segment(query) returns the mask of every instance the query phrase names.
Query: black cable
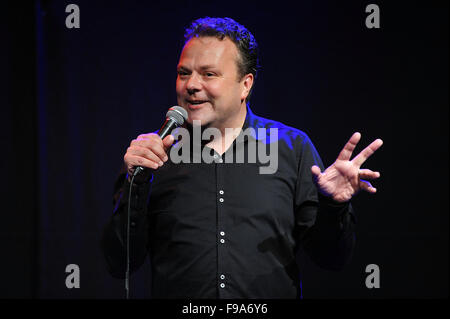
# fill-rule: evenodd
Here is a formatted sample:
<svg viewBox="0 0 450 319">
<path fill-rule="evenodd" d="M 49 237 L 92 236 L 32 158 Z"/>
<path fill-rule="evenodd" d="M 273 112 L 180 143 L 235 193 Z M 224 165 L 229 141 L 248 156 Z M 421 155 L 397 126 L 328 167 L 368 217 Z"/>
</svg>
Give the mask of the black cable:
<svg viewBox="0 0 450 319">
<path fill-rule="evenodd" d="M 127 251 L 126 263 L 125 284 L 126 295 L 126 299 L 129 299 L 129 286 L 130 264 L 130 251 L 129 247 L 130 239 L 130 226 L 131 204 L 131 199 L 132 187 L 134 180 L 135 176 L 144 169 L 141 167 L 137 167 L 134 171 L 131 178 L 129 192 L 128 203 L 127 224 L 127 237 L 126 241 L 127 245 L 126 251 Z"/>
<path fill-rule="evenodd" d="M 130 225 L 130 212 L 131 204 L 130 206 L 131 200 L 131 195 L 132 187 L 134 180 L 134 173 L 131 179 L 129 193 L 128 203 L 127 224 L 127 237 L 126 241 L 127 245 L 126 252 L 127 257 L 126 258 L 126 266 L 125 281 L 126 299 L 129 299 L 129 245 Z"/>
</svg>

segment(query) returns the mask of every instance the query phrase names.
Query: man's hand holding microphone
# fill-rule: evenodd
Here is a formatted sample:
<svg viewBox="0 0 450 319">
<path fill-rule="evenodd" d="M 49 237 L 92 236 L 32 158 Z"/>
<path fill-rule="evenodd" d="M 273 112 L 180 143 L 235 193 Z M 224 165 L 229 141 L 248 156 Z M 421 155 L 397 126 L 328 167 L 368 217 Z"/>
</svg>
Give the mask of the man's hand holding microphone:
<svg viewBox="0 0 450 319">
<path fill-rule="evenodd" d="M 128 174 L 128 182 L 135 174 L 135 182 L 138 183 L 146 182 L 151 175 L 152 171 L 157 169 L 163 165 L 168 159 L 168 151 L 174 142 L 174 137 L 170 133 L 173 129 L 182 125 L 187 118 L 187 114 L 186 110 L 179 106 L 175 106 L 170 108 L 166 115 L 166 120 L 162 127 L 157 134 L 153 133 L 139 135 L 138 137 L 131 142 L 124 157 L 124 162 L 126 166 Z"/>
</svg>

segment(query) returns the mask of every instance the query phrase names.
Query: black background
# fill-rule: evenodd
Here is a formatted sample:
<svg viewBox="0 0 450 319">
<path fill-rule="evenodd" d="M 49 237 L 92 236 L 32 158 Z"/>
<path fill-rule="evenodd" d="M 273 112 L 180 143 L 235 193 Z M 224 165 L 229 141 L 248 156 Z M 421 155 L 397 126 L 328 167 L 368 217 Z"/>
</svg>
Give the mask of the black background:
<svg viewBox="0 0 450 319">
<path fill-rule="evenodd" d="M 0 224 L 1 261 L 0 298 L 124 298 L 123 280 L 112 279 L 106 271 L 99 244 L 101 230 L 112 212 L 112 187 L 130 141 L 138 135 L 158 129 L 168 107 L 176 104 L 175 88 L 176 66 L 183 43 L 184 27 L 197 18 L 207 16 L 231 17 L 246 26 L 254 35 L 260 47 L 262 70 L 258 75 L 250 106 L 257 115 L 274 119 L 302 130 L 310 136 L 326 166 L 331 165 L 354 130 L 363 133 L 355 154 L 377 137 L 385 143 L 363 166 L 381 172 L 381 178 L 373 184 L 379 189 L 376 195 L 361 193 L 352 201 L 358 216 L 357 245 L 353 261 L 341 272 L 322 271 L 305 256 L 298 256 L 303 275 L 303 298 L 448 298 L 448 2 L 442 1 L 340 1 L 276 1 L 264 4 L 260 1 L 42 1 L 4 2 L 1 23 L 1 51 L 2 167 L 2 220 Z M 151 275 L 148 262 L 131 279 L 131 297 L 150 298 Z M 377 263 L 381 272 L 381 288 L 368 290 L 365 285 L 365 266 Z M 365 7 L 371 3 L 379 4 L 381 14 L 381 29 L 367 29 Z M 65 266 L 76 263 L 81 269 L 80 289 L 66 289 Z M 66 5 L 76 3 L 80 7 L 81 29 L 66 29 Z"/>
</svg>

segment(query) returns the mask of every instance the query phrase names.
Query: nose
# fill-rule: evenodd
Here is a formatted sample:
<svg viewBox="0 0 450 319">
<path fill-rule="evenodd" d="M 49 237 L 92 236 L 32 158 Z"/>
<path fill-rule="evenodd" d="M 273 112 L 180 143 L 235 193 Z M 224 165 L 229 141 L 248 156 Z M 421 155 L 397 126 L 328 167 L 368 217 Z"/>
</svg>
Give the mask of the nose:
<svg viewBox="0 0 450 319">
<path fill-rule="evenodd" d="M 201 90 L 201 84 L 200 80 L 196 74 L 194 72 L 189 78 L 188 82 L 187 80 L 186 88 L 189 94 L 193 94 Z"/>
</svg>

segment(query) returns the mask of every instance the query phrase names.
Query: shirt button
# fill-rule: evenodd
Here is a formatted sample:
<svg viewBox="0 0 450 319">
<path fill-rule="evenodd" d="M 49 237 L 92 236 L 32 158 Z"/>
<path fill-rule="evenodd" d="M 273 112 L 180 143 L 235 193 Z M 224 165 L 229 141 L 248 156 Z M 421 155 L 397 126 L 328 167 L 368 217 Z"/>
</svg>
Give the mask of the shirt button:
<svg viewBox="0 0 450 319">
<path fill-rule="evenodd" d="M 221 236 L 224 236 L 225 234 L 224 230 L 223 232 L 222 230 L 220 233 Z"/>
<path fill-rule="evenodd" d="M 224 202 L 224 199 L 222 198 L 219 199 L 220 202 Z"/>
<path fill-rule="evenodd" d="M 219 194 L 223 195 L 225 193 L 223 192 L 225 191 L 221 190 L 220 189 Z"/>
<path fill-rule="evenodd" d="M 220 241 L 222 244 L 226 242 L 225 241 L 224 239 L 220 239 Z"/>
<path fill-rule="evenodd" d="M 221 280 L 225 279 L 225 277 L 222 273 L 222 275 L 220 275 L 220 279 L 223 279 Z"/>
<path fill-rule="evenodd" d="M 223 283 L 221 283 L 220 286 L 221 288 L 225 288 L 225 284 Z"/>
</svg>

